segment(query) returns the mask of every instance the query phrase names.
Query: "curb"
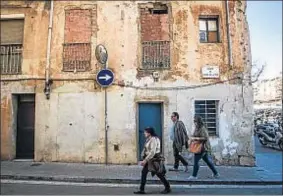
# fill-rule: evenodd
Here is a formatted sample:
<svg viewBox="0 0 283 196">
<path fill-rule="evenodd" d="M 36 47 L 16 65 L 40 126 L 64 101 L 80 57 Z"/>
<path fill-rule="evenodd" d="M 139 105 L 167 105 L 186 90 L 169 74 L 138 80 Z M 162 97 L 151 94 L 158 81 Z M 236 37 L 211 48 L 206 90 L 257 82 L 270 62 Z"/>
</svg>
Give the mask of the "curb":
<svg viewBox="0 0 283 196">
<path fill-rule="evenodd" d="M 121 183 L 126 184 L 139 184 L 141 180 L 133 179 L 105 179 L 89 177 L 70 177 L 48 176 L 31 176 L 9 175 L 1 175 L 1 180 L 16 180 L 37 181 L 47 181 L 62 182 L 83 183 L 102 183 L 117 184 Z M 181 185 L 186 185 L 190 184 L 195 185 L 282 185 L 282 179 L 281 181 L 277 180 L 272 181 L 260 180 L 247 180 L 243 181 L 237 180 L 198 180 L 193 181 L 177 180 L 172 180 L 168 179 L 170 183 L 170 184 Z M 149 184 L 160 184 L 159 180 L 147 180 L 148 185 Z"/>
</svg>

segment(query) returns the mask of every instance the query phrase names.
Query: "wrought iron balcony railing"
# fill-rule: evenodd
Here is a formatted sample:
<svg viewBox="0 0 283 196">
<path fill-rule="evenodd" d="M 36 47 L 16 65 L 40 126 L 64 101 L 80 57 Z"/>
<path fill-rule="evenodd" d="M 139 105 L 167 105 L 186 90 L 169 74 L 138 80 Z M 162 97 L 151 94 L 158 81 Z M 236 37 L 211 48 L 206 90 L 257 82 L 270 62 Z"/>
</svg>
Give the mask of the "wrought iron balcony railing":
<svg viewBox="0 0 283 196">
<path fill-rule="evenodd" d="M 142 68 L 145 69 L 163 69 L 170 68 L 170 41 L 145 41 L 143 42 L 142 43 Z"/>
<path fill-rule="evenodd" d="M 19 74 L 21 73 L 22 57 L 22 44 L 1 44 L 1 58 L 0 60 L 1 74 L 11 74 L 9 75 L 15 74 Z"/>
<path fill-rule="evenodd" d="M 74 70 L 81 72 L 90 70 L 91 66 L 91 44 L 89 43 L 65 43 L 63 46 L 63 71 L 76 71 Z"/>
</svg>

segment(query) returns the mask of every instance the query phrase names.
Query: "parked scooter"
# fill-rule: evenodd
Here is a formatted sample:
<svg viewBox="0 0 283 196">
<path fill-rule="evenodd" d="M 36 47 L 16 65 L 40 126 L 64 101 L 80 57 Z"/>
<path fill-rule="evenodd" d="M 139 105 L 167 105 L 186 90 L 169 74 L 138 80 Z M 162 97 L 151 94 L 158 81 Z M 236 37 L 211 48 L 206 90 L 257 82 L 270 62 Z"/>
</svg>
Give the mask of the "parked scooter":
<svg viewBox="0 0 283 196">
<path fill-rule="evenodd" d="M 283 151 L 283 137 L 280 129 L 272 129 L 271 131 L 259 130 L 258 134 L 258 138 L 260 143 L 265 146 L 268 144 L 273 146 L 277 146 L 277 144 L 282 151 Z"/>
</svg>

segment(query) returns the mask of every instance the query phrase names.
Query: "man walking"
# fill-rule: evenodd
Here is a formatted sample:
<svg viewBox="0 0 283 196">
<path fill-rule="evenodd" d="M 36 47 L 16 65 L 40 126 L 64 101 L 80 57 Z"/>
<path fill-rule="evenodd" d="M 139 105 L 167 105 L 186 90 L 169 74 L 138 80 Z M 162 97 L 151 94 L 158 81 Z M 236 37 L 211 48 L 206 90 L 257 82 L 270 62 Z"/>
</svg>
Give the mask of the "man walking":
<svg viewBox="0 0 283 196">
<path fill-rule="evenodd" d="M 189 171 L 188 170 L 188 164 L 186 160 L 181 155 L 181 153 L 184 145 L 188 150 L 188 137 L 185 126 L 183 122 L 179 120 L 179 115 L 177 112 L 173 112 L 171 116 L 171 120 L 173 121 L 173 125 L 170 132 L 170 138 L 173 142 L 173 149 L 175 161 L 174 166 L 171 170 L 170 168 L 169 171 L 178 171 L 179 164 L 180 160 L 185 167 L 185 172 Z"/>
</svg>

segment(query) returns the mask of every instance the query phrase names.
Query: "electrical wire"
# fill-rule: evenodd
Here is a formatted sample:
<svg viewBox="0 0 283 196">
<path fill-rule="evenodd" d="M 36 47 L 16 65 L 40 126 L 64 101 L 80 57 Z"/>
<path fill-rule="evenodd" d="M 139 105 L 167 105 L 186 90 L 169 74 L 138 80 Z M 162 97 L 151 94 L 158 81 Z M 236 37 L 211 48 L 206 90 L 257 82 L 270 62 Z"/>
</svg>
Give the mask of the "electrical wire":
<svg viewBox="0 0 283 196">
<path fill-rule="evenodd" d="M 123 84 L 117 83 L 113 83 L 113 85 L 119 86 L 121 87 L 130 88 L 146 90 L 161 90 L 159 91 L 166 90 L 183 90 L 192 89 L 201 88 L 209 86 L 212 86 L 218 84 L 241 79 L 240 77 L 236 77 L 234 78 L 233 78 L 225 80 L 212 83 L 197 85 L 189 86 L 185 86 L 167 87 L 152 87 L 144 86 L 144 87 L 132 85 Z"/>
</svg>

